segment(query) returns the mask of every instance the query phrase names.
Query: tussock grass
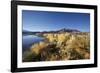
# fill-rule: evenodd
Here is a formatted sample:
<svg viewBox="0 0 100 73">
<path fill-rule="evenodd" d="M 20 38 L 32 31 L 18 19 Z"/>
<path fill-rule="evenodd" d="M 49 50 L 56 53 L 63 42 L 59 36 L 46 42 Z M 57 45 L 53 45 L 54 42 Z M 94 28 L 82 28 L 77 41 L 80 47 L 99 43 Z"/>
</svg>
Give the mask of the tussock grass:
<svg viewBox="0 0 100 73">
<path fill-rule="evenodd" d="M 79 32 L 81 33 L 76 34 L 78 33 L 74 34 L 76 33 L 72 34 L 74 33 L 61 33 L 57 34 L 53 33 L 48 33 L 47 35 L 47 33 L 42 35 L 45 39 L 47 41 L 41 42 L 40 42 L 31 46 L 30 51 L 29 51 L 23 54 L 26 54 L 23 57 L 23 62 L 38 61 L 49 61 L 64 60 L 74 60 L 85 59 L 89 59 L 90 57 L 90 37 L 89 33 L 83 33 Z"/>
</svg>

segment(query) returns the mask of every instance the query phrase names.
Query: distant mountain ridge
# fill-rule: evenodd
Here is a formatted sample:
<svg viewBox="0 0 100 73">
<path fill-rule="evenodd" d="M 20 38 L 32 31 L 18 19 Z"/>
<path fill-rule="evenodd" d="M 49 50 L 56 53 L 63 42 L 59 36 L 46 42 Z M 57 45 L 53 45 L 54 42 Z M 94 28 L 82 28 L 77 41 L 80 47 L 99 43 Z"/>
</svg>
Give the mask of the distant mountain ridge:
<svg viewBox="0 0 100 73">
<path fill-rule="evenodd" d="M 42 32 L 38 31 L 35 32 L 24 30 L 23 29 L 23 33 L 27 33 L 25 34 L 29 33 L 31 34 L 34 33 L 32 34 L 41 33 L 61 33 L 68 32 L 72 33 L 76 32 L 74 33 L 80 32 L 81 32 L 81 31 L 74 29 L 68 29 L 64 28 L 59 30 L 53 31 L 40 31 Z"/>
<path fill-rule="evenodd" d="M 57 31 L 60 32 L 81 32 L 79 30 L 73 29 L 68 29 L 64 28 Z"/>
</svg>

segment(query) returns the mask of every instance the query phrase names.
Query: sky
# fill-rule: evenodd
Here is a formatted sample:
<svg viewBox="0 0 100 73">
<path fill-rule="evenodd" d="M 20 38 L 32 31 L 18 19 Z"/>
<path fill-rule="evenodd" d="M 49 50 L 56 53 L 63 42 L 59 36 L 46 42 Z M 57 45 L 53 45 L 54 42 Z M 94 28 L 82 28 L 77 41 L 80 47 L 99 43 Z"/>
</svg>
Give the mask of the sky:
<svg viewBox="0 0 100 73">
<path fill-rule="evenodd" d="M 62 29 L 64 28 L 69 29 L 76 29 L 83 32 L 90 32 L 90 14 L 86 13 L 82 13 L 68 12 L 57 12 L 39 11 L 27 10 L 23 10 L 22 13 L 22 20 L 23 30 L 31 31 L 35 32 L 36 31 L 41 31 L 39 32 L 46 31 L 50 31 Z"/>
</svg>

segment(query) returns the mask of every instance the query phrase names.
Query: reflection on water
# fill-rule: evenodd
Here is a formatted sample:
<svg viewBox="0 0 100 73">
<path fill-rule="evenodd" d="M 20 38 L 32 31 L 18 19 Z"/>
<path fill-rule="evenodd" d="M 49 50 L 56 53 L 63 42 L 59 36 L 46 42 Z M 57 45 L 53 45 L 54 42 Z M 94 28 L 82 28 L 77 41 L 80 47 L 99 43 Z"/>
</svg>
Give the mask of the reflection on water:
<svg viewBox="0 0 100 73">
<path fill-rule="evenodd" d="M 23 52 L 26 50 L 28 50 L 32 45 L 33 44 L 37 43 L 44 40 L 42 37 L 40 37 L 33 35 L 23 35 L 22 40 Z"/>
</svg>

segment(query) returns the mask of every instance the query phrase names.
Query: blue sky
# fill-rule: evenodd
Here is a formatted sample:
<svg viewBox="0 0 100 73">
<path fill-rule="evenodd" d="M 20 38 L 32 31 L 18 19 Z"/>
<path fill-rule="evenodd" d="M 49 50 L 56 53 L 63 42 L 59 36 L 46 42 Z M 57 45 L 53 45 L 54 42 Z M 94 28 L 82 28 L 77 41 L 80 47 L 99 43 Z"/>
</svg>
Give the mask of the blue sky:
<svg viewBox="0 0 100 73">
<path fill-rule="evenodd" d="M 49 31 L 63 29 L 61 28 L 75 29 L 79 30 L 83 32 L 89 32 L 90 30 L 90 14 L 86 13 L 78 13 L 72 12 L 74 13 L 68 12 L 55 12 L 41 11 L 24 10 L 22 12 L 22 18 L 23 30 L 34 31 L 32 32 L 37 31 Z"/>
</svg>

